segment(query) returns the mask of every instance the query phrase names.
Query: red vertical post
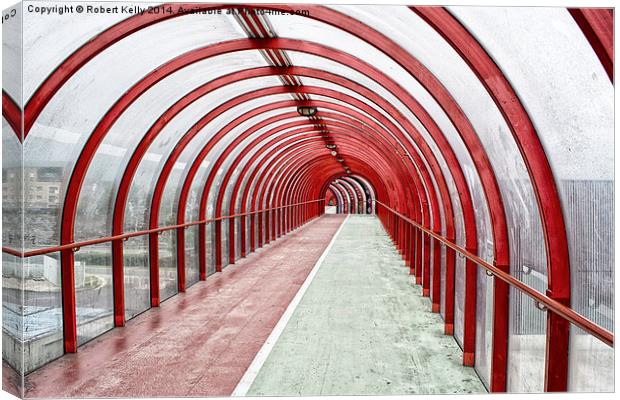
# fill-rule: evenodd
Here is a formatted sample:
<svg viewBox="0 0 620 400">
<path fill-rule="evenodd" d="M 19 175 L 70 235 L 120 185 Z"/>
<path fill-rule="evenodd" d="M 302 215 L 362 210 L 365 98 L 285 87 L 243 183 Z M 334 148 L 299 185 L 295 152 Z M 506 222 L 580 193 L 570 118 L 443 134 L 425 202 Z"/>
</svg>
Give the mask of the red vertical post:
<svg viewBox="0 0 620 400">
<path fill-rule="evenodd" d="M 253 213 L 249 215 L 250 219 L 250 252 L 254 252 L 256 248 L 256 227 L 257 213 Z"/>
<path fill-rule="evenodd" d="M 401 258 L 406 261 L 407 253 L 407 247 L 406 236 L 407 238 L 406 231 L 406 222 L 401 217 L 401 224 L 400 228 L 401 232 L 401 242 L 402 240 L 401 247 L 402 251 L 401 254 Z"/>
<path fill-rule="evenodd" d="M 217 219 L 214 226 L 215 232 L 215 245 L 214 243 L 215 251 L 215 268 L 216 272 L 222 272 L 222 234 L 221 219 Z"/>
<path fill-rule="evenodd" d="M 408 228 L 409 246 L 409 252 L 410 252 L 408 261 L 407 262 L 407 266 L 408 266 L 410 270 L 410 274 L 413 274 L 414 268 L 413 270 L 414 265 L 415 251 L 415 228 L 413 224 L 409 224 Z"/>
<path fill-rule="evenodd" d="M 398 228 L 397 223 L 398 225 L 397 217 L 395 213 L 392 213 L 392 240 L 397 250 L 398 250 L 398 239 L 397 241 Z"/>
<path fill-rule="evenodd" d="M 397 218 L 395 214 L 393 212 L 391 215 L 391 234 L 393 243 L 397 246 L 396 233 L 397 235 Z"/>
<path fill-rule="evenodd" d="M 64 351 L 67 353 L 73 353 L 77 352 L 77 333 L 76 308 L 74 274 L 74 254 L 72 249 L 61 251 L 61 268 L 63 320 L 63 329 Z"/>
<path fill-rule="evenodd" d="M 423 234 L 424 243 L 423 244 L 424 253 L 423 262 L 423 276 L 422 280 L 423 290 L 423 297 L 430 297 L 430 236 L 426 234 Z"/>
<path fill-rule="evenodd" d="M 444 331 L 446 335 L 454 335 L 454 312 L 455 290 L 455 269 L 456 255 L 455 251 L 447 247 L 446 248 L 446 262 L 445 297 L 444 301 L 445 317 L 445 327 Z"/>
<path fill-rule="evenodd" d="M 465 288 L 464 311 L 463 355 L 463 365 L 469 366 L 473 366 L 475 361 L 476 317 L 477 291 L 477 267 L 473 261 L 466 259 L 465 266 Z M 474 255 L 476 250 L 466 249 Z"/>
<path fill-rule="evenodd" d="M 279 215 L 279 224 L 280 236 L 284 235 L 285 233 L 285 209 L 281 208 L 283 207 L 281 206 L 277 208 Z"/>
<path fill-rule="evenodd" d="M 432 291 L 432 312 L 436 313 L 440 313 L 441 286 L 441 245 L 439 241 L 433 238 L 433 244 L 432 242 L 433 247 L 432 252 L 433 256 Z M 434 232 L 440 234 L 442 232 Z"/>
<path fill-rule="evenodd" d="M 124 273 L 123 269 L 124 267 L 123 240 L 114 240 L 112 243 L 112 255 L 113 259 L 112 265 L 113 269 L 112 274 L 113 283 L 114 311 L 114 324 L 116 327 L 120 327 L 124 326 L 125 322 L 124 295 Z"/>
<path fill-rule="evenodd" d="M 256 213 L 256 214 L 258 221 L 258 248 L 261 248 L 263 245 L 263 211 L 260 211 Z"/>
<path fill-rule="evenodd" d="M 408 265 L 409 263 L 411 253 L 410 252 L 411 247 L 410 244 L 410 228 L 409 230 L 410 225 L 407 221 L 404 226 L 403 232 L 404 234 L 404 249 L 405 255 L 404 259 L 405 261 L 405 265 Z"/>
<path fill-rule="evenodd" d="M 300 225 L 303 225 L 307 220 L 309 212 L 308 211 L 309 204 L 302 204 L 300 207 L 301 222 Z"/>
<path fill-rule="evenodd" d="M 270 210 L 271 218 L 271 236 L 272 240 L 276 240 L 277 236 L 276 235 L 276 230 L 277 222 L 276 215 L 276 211 L 274 208 L 271 212 Z"/>
<path fill-rule="evenodd" d="M 246 217 L 247 216 L 243 215 L 240 218 L 240 237 L 241 253 L 241 257 L 244 258 L 246 257 Z"/>
<path fill-rule="evenodd" d="M 280 237 L 278 230 L 279 228 L 278 210 L 275 206 L 272 210 L 272 236 L 273 240 L 275 240 Z"/>
<path fill-rule="evenodd" d="M 546 353 L 545 358 L 546 362 L 545 375 L 545 392 L 555 392 L 566 391 L 568 386 L 568 355 L 566 349 L 569 349 L 570 324 L 567 320 L 547 309 L 547 328 Z M 560 301 L 563 305 L 570 307 L 570 302 L 567 298 Z M 554 299 L 553 294 L 548 289 L 547 296 Z M 558 353 L 563 355 L 558 357 Z"/>
<path fill-rule="evenodd" d="M 228 218 L 229 230 L 229 264 L 234 264 L 236 256 L 236 244 L 235 231 L 236 233 L 235 218 Z M 231 208 L 230 212 L 234 214 L 234 209 Z"/>
<path fill-rule="evenodd" d="M 176 229 L 177 239 L 177 271 L 178 277 L 177 281 L 178 291 L 183 293 L 185 290 L 185 234 L 185 228 L 181 227 Z"/>
<path fill-rule="evenodd" d="M 402 221 L 401 228 L 403 241 L 402 246 L 403 257 L 406 261 L 407 255 L 407 229 L 406 229 L 408 224 L 403 218 Z"/>
<path fill-rule="evenodd" d="M 149 250 L 150 282 L 151 306 L 154 307 L 159 307 L 160 303 L 159 276 L 159 254 L 158 250 L 159 234 L 157 233 L 150 233 L 149 236 Z"/>
<path fill-rule="evenodd" d="M 399 216 L 397 216 L 397 247 L 398 251 L 402 259 L 403 251 L 402 230 L 402 218 Z"/>
<path fill-rule="evenodd" d="M 264 243 L 266 244 L 270 243 L 271 239 L 271 226 L 272 228 L 271 221 L 273 220 L 272 211 L 268 209 L 265 212 L 265 238 Z"/>
<path fill-rule="evenodd" d="M 417 230 L 418 232 L 418 230 L 412 223 L 411 228 L 411 260 L 409 263 L 409 275 L 415 275 L 415 261 L 417 257 L 417 253 L 416 249 L 418 241 Z"/>
<path fill-rule="evenodd" d="M 206 280 L 206 223 L 202 223 L 198 225 L 199 247 L 198 245 L 199 251 L 199 279 L 202 281 Z"/>
<path fill-rule="evenodd" d="M 420 285 L 422 282 L 422 260 L 423 256 L 422 251 L 422 239 L 423 235 L 420 229 L 417 229 L 416 236 L 416 251 L 417 253 L 415 266 L 416 284 Z"/>
<path fill-rule="evenodd" d="M 492 345 L 493 351 L 491 365 L 491 390 L 494 392 L 505 392 L 507 379 L 507 356 L 508 342 L 509 320 L 505 312 L 493 312 L 493 336 Z M 494 279 L 494 293 L 493 304 L 494 310 L 509 310 L 509 285 L 499 279 Z M 496 265 L 496 267 L 509 274 L 510 270 L 509 265 Z M 568 341 L 568 337 L 564 340 Z"/>
<path fill-rule="evenodd" d="M 397 220 L 398 236 L 398 246 L 399 252 L 402 258 L 403 252 L 403 245 L 402 234 L 403 222 L 401 217 L 399 215 Z"/>
</svg>

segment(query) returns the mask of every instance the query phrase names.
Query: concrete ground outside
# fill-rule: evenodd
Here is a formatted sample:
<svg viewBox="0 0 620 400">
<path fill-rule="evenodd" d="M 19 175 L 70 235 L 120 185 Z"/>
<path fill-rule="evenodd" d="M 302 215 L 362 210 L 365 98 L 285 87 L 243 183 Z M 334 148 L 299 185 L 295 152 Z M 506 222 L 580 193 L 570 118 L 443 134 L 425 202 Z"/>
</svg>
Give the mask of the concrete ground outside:
<svg viewBox="0 0 620 400">
<path fill-rule="evenodd" d="M 486 391 L 473 369 L 461 365 L 462 353 L 453 338 L 442 334 L 443 323 L 439 315 L 432 313 L 428 298 L 422 298 L 420 288 L 412 285 L 414 281 L 377 218 L 372 216 L 350 215 L 302 299 L 249 389 L 247 395 L 367 395 L 457 393 L 482 393 Z"/>
</svg>

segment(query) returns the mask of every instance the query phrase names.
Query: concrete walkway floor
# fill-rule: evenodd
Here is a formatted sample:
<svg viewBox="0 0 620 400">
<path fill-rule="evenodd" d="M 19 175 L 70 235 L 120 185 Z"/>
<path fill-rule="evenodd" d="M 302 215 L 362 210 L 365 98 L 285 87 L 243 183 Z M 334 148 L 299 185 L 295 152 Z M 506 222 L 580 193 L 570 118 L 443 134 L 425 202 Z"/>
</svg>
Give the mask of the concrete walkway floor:
<svg viewBox="0 0 620 400">
<path fill-rule="evenodd" d="M 486 393 L 485 389 L 473 369 L 461 365 L 462 353 L 453 338 L 442 334 L 443 323 L 438 314 L 431 313 L 429 300 L 422 297 L 420 288 L 411 285 L 414 281 L 376 217 L 351 215 L 339 234 L 311 283 L 249 389 L 247 395 L 364 395 L 458 393 Z"/>
<path fill-rule="evenodd" d="M 78 353 L 65 355 L 25 377 L 26 397 L 50 397 L 54 398 L 77 397 L 142 397 L 227 396 L 231 393 L 343 221 L 344 216 L 333 215 L 322 217 L 275 241 L 217 274 L 162 303 L 161 307 L 151 309 L 128 322 L 126 327 L 115 329 L 80 347 Z"/>
</svg>

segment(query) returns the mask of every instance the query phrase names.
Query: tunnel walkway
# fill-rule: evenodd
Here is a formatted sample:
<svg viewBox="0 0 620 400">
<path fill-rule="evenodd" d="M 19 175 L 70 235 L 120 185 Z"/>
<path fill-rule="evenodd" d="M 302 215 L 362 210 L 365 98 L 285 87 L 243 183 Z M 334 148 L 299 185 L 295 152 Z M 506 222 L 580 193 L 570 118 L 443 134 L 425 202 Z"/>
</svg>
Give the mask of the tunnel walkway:
<svg viewBox="0 0 620 400">
<path fill-rule="evenodd" d="M 126 327 L 112 330 L 81 347 L 77 354 L 68 354 L 26 376 L 26 397 L 151 397 L 174 396 L 225 396 L 231 393 L 258 351 L 341 224 L 344 216 L 331 215 L 315 220 L 255 252 L 215 275 L 189 288 L 186 293 L 175 296 L 170 299 L 127 322 Z"/>
<path fill-rule="evenodd" d="M 451 337 L 443 335 L 441 317 L 430 312 L 429 300 L 422 297 L 378 219 L 372 216 L 350 215 L 345 221 L 343 215 L 325 215 L 228 267 L 221 273 L 129 321 L 126 327 L 112 330 L 80 348 L 79 353 L 65 355 L 26 377 L 26 397 L 91 397 L 277 395 L 341 395 L 433 393 L 476 393 L 486 391 L 473 369 L 461 366 L 462 353 Z"/>
<path fill-rule="evenodd" d="M 441 317 L 431 312 L 429 300 L 422 297 L 420 288 L 412 285 L 414 281 L 377 218 L 370 216 L 350 215 L 325 258 L 308 289 L 249 389 L 247 395 L 379 395 L 425 393 L 480 393 L 486 391 L 473 369 L 461 366 L 462 353 L 453 338 L 443 334 Z"/>
</svg>

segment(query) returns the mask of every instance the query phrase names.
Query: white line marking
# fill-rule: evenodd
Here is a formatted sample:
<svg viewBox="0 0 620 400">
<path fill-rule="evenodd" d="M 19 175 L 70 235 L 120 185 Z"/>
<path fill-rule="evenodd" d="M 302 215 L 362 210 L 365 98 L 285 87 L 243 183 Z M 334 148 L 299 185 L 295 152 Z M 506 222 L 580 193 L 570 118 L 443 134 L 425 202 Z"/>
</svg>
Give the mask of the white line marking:
<svg viewBox="0 0 620 400">
<path fill-rule="evenodd" d="M 319 258 L 304 282 L 301 286 L 267 339 L 255 357 L 236 387 L 231 396 L 245 396 L 250 388 L 279 338 L 288 323 L 294 312 L 330 250 L 334 244 L 350 215 L 347 215 L 334 235 L 332 239 Z"/>
</svg>

